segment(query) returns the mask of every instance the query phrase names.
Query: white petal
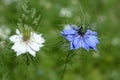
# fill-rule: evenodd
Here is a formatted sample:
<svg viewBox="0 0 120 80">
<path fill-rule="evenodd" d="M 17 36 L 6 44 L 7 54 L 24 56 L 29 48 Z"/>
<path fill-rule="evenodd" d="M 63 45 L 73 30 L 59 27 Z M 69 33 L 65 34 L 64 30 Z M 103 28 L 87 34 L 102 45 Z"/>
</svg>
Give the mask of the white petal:
<svg viewBox="0 0 120 80">
<path fill-rule="evenodd" d="M 20 43 L 18 42 L 14 44 L 12 48 L 16 53 L 17 51 L 17 55 L 24 53 L 27 51 L 27 45 L 26 47 L 25 43 Z"/>
<path fill-rule="evenodd" d="M 24 53 L 20 52 L 17 52 L 17 56 L 18 56 Z"/>
<path fill-rule="evenodd" d="M 35 40 L 34 39 L 35 42 L 40 44 L 45 42 L 45 40 L 46 39 L 42 38 L 42 34 L 39 34 L 39 35 L 35 33 L 33 33 L 33 36 Z"/>
<path fill-rule="evenodd" d="M 38 44 L 34 42 L 33 42 L 29 44 L 30 48 L 34 50 L 35 51 L 39 51 L 39 46 L 40 48 L 39 44 Z"/>
<path fill-rule="evenodd" d="M 14 35 L 9 38 L 11 40 L 9 41 L 16 42 L 17 42 L 21 40 L 21 37 L 17 35 Z"/>
<path fill-rule="evenodd" d="M 40 48 L 44 46 L 45 45 L 41 44 L 39 46 Z"/>
<path fill-rule="evenodd" d="M 27 50 L 31 55 L 35 57 L 36 56 L 36 52 L 34 51 L 29 47 L 28 46 Z"/>
<path fill-rule="evenodd" d="M 13 50 L 17 52 L 19 50 L 19 46 L 20 47 L 18 42 L 16 42 L 12 47 Z"/>
<path fill-rule="evenodd" d="M 27 51 L 27 47 L 26 43 L 20 43 L 20 44 L 19 48 L 22 53 L 25 53 Z"/>
<path fill-rule="evenodd" d="M 20 32 L 17 28 L 16 30 L 16 34 L 20 34 Z"/>
</svg>

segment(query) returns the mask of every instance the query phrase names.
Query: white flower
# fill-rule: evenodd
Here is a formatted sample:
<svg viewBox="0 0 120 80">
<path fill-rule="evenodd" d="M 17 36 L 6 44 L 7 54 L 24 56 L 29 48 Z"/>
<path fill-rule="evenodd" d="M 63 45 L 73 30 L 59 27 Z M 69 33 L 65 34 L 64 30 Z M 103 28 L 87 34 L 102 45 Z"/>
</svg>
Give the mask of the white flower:
<svg viewBox="0 0 120 80">
<path fill-rule="evenodd" d="M 35 57 L 36 55 L 36 51 L 39 51 L 42 46 L 43 48 L 43 43 L 45 42 L 44 37 L 43 39 L 42 34 L 36 34 L 35 32 L 31 32 L 30 35 L 29 39 L 25 40 L 23 40 L 23 37 L 22 32 L 21 34 L 17 28 L 16 33 L 16 35 L 11 36 L 10 39 L 14 44 L 12 47 L 12 49 L 17 53 L 17 57 L 18 56 L 24 53 L 28 52 L 33 56 Z"/>
<path fill-rule="evenodd" d="M 70 10 L 66 8 L 62 8 L 60 11 L 59 15 L 61 16 L 59 17 L 68 17 L 68 18 L 72 17 L 72 13 L 71 10 Z"/>
<path fill-rule="evenodd" d="M 4 25 L 3 24 L 0 28 L 0 38 L 4 40 L 8 38 L 8 37 L 11 32 L 11 30 L 7 27 Z"/>
</svg>

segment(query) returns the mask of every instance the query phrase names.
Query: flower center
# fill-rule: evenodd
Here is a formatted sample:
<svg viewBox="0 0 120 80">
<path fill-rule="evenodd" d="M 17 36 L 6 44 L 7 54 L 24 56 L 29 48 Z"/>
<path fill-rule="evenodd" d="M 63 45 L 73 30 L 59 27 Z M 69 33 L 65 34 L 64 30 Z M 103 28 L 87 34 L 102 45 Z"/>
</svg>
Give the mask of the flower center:
<svg viewBox="0 0 120 80">
<path fill-rule="evenodd" d="M 30 28 L 26 25 L 25 24 L 22 34 L 23 32 L 23 41 L 26 41 L 30 40 L 31 32 L 32 31 L 31 28 Z"/>
<path fill-rule="evenodd" d="M 79 28 L 77 33 L 81 36 L 83 37 L 85 33 L 86 32 L 84 32 L 82 27 Z"/>
<path fill-rule="evenodd" d="M 28 37 L 23 37 L 23 41 L 27 41 L 31 38 Z"/>
</svg>

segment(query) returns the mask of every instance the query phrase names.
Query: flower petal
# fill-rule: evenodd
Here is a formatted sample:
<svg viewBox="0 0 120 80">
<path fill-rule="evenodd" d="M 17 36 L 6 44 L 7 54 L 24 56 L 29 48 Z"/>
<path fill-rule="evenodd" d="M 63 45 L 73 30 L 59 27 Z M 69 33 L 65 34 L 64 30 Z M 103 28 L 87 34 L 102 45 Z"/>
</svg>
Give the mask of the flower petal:
<svg viewBox="0 0 120 80">
<path fill-rule="evenodd" d="M 92 31 L 88 29 L 85 34 L 86 35 L 97 35 L 97 32 L 93 31 Z"/>
<path fill-rule="evenodd" d="M 40 48 L 39 44 L 38 44 L 34 42 L 28 44 L 32 50 L 37 51 L 39 51 L 39 46 Z"/>
<path fill-rule="evenodd" d="M 80 43 L 80 37 L 78 36 L 76 37 L 75 38 L 73 43 L 75 48 L 76 49 L 80 48 L 79 41 Z"/>
<path fill-rule="evenodd" d="M 17 55 L 19 55 L 26 52 L 27 48 L 26 50 L 26 45 L 23 43 L 16 42 L 13 46 L 12 48 L 16 53 L 17 51 Z"/>
<path fill-rule="evenodd" d="M 61 32 L 61 35 L 66 35 L 71 34 L 75 34 L 77 32 L 73 29 L 68 29 L 70 30 L 63 30 L 65 31 Z"/>
<path fill-rule="evenodd" d="M 67 35 L 66 38 L 68 41 L 73 41 L 75 39 L 75 35 Z"/>
<path fill-rule="evenodd" d="M 9 41 L 15 42 L 19 42 L 21 40 L 21 36 L 17 35 L 14 35 L 9 38 L 11 40 Z"/>
<path fill-rule="evenodd" d="M 42 38 L 42 34 L 39 34 L 39 35 L 35 33 L 32 33 L 34 34 L 30 37 L 35 39 L 33 41 L 37 43 L 41 44 L 45 42 L 45 40 L 46 39 Z"/>
<path fill-rule="evenodd" d="M 18 34 L 19 36 L 20 32 L 17 28 L 16 30 L 16 34 Z"/>
<path fill-rule="evenodd" d="M 89 41 L 89 45 L 92 46 L 97 46 L 95 45 L 99 43 L 99 42 L 95 36 L 89 36 L 88 41 Z"/>
<path fill-rule="evenodd" d="M 81 43 L 83 44 L 81 46 L 86 50 L 88 51 L 89 49 L 89 45 L 87 44 L 87 40 L 85 38 L 84 41 L 83 39 Z"/>
<path fill-rule="evenodd" d="M 81 47 L 87 50 L 89 49 L 89 47 L 85 42 L 83 37 L 78 36 L 78 38 L 74 39 L 76 40 L 76 44 L 75 41 L 74 41 L 74 45 L 75 43 L 77 48 L 75 49 L 81 48 Z"/>
<path fill-rule="evenodd" d="M 20 52 L 17 52 L 17 56 L 18 56 L 24 53 Z"/>
<path fill-rule="evenodd" d="M 31 55 L 35 57 L 36 56 L 36 52 L 34 51 L 29 47 L 28 46 L 27 50 Z"/>
<path fill-rule="evenodd" d="M 91 48 L 95 50 L 96 50 L 96 46 L 99 42 L 96 36 L 89 36 L 87 40 L 86 38 L 87 41 L 86 42 L 89 46 L 89 48 Z"/>
<path fill-rule="evenodd" d="M 71 43 L 70 41 L 70 48 L 71 50 L 75 48 L 72 41 Z"/>
</svg>

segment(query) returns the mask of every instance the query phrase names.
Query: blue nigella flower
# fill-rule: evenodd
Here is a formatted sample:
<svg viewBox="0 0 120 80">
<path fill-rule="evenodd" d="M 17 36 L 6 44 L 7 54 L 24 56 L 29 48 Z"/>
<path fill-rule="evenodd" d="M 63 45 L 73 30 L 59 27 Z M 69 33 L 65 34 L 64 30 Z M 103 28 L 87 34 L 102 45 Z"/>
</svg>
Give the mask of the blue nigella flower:
<svg viewBox="0 0 120 80">
<path fill-rule="evenodd" d="M 97 32 L 92 31 L 88 29 L 85 31 L 84 32 L 82 27 L 76 27 L 72 25 L 68 25 L 70 26 L 70 29 L 64 30 L 61 32 L 61 35 L 67 39 L 70 43 L 70 47 L 71 51 L 73 49 L 78 49 L 82 47 L 83 48 L 88 51 L 90 48 L 94 50 L 98 50 L 96 48 L 97 43 L 98 45 L 99 43 L 97 35 Z"/>
</svg>

